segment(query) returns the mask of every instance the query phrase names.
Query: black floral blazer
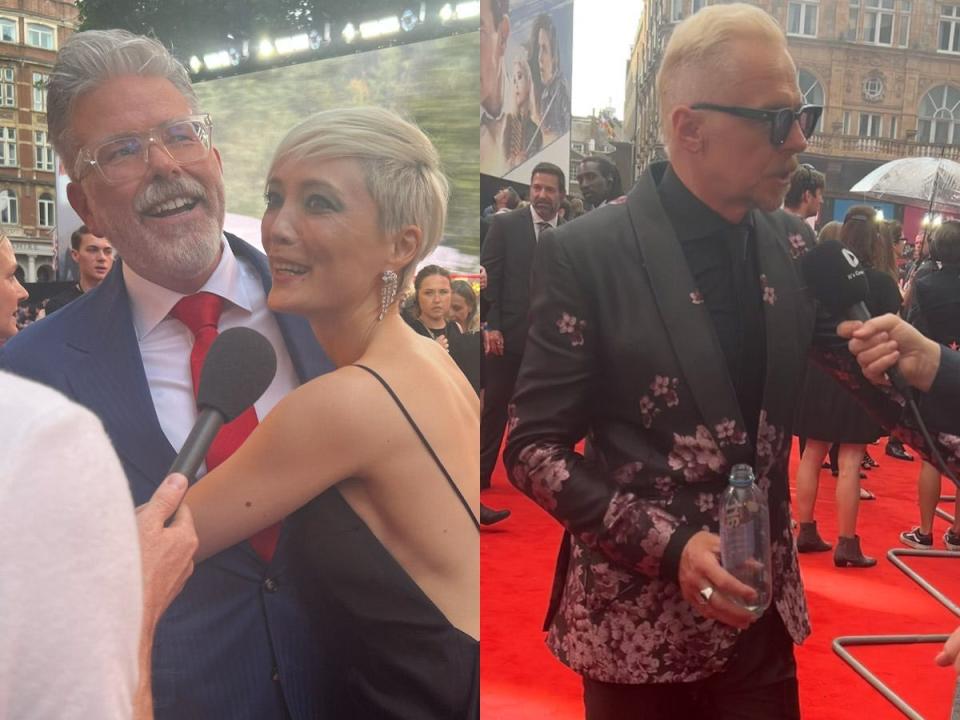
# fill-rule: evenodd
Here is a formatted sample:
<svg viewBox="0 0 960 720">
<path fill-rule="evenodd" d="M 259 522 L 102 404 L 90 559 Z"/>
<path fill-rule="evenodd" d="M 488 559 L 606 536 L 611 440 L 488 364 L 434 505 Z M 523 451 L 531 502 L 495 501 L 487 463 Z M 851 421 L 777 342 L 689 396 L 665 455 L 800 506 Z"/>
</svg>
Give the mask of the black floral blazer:
<svg viewBox="0 0 960 720">
<path fill-rule="evenodd" d="M 735 629 L 700 616 L 683 598 L 676 580 L 680 553 L 688 538 L 700 530 L 718 531 L 718 501 L 733 463 L 750 463 L 770 504 L 775 606 L 794 641 L 800 643 L 811 631 L 790 527 L 788 469 L 794 409 L 814 328 L 814 309 L 801 281 L 797 260 L 813 240 L 811 229 L 790 214 L 753 211 L 766 324 L 767 375 L 755 448 L 750 442 L 713 325 L 655 188 L 666 166 L 660 164 L 645 173 L 623 204 L 604 207 L 541 237 L 533 270 L 530 332 L 514 397 L 506 461 L 512 482 L 556 518 L 568 531 L 567 557 L 559 566 L 548 624 L 548 644 L 560 660 L 579 673 L 601 681 L 619 683 L 677 682 L 698 680 L 721 670 L 738 635 Z M 573 449 L 586 435 L 589 439 L 588 460 Z"/>
</svg>

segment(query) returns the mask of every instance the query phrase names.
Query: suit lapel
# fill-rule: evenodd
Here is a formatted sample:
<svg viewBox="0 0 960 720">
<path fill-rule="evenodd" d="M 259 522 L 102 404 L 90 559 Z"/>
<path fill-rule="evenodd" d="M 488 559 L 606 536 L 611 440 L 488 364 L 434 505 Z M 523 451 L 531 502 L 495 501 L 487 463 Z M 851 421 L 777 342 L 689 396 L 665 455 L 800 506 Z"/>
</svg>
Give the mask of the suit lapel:
<svg viewBox="0 0 960 720">
<path fill-rule="evenodd" d="M 156 414 L 147 383 L 136 337 L 128 298 L 122 275 L 121 262 L 115 268 L 97 291 L 88 299 L 88 308 L 82 317 L 91 318 L 90 322 L 75 325 L 66 340 L 66 354 L 73 356 L 65 364 L 65 373 L 73 394 L 81 404 L 95 409 L 125 465 L 133 466 L 154 484 L 164 477 L 175 456 L 175 452 L 163 432 Z"/>
<path fill-rule="evenodd" d="M 707 428 L 718 446 L 717 429 L 734 420 L 738 431 L 746 428 L 709 311 L 700 297 L 679 242 L 661 204 L 652 172 L 644 174 L 627 201 L 629 215 L 642 260 L 660 315 L 684 377 Z M 729 462 L 752 462 L 753 450 L 748 439 L 745 444 L 724 444 L 723 451 Z"/>
<path fill-rule="evenodd" d="M 785 238 L 786 229 L 780 227 L 765 213 L 753 212 L 757 235 L 757 251 L 762 285 L 764 289 L 764 310 L 766 333 L 766 374 L 762 406 L 771 422 L 789 427 L 792 423 L 793 392 L 806 361 L 805 345 L 802 345 L 804 318 L 809 318 L 809 309 L 802 285 L 798 280 L 795 263 L 789 254 L 802 252 L 799 243 L 804 240 L 799 233 Z"/>
</svg>

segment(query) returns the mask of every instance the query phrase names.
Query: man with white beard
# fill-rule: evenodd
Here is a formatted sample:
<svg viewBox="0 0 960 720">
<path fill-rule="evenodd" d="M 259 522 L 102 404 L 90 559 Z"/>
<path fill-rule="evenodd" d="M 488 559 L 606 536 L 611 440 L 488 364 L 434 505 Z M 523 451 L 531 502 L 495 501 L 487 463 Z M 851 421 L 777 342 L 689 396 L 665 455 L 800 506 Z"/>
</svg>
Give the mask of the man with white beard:
<svg viewBox="0 0 960 720">
<path fill-rule="evenodd" d="M 223 233 L 225 198 L 220 154 L 212 144 L 210 117 L 202 113 L 185 69 L 156 41 L 120 30 L 78 32 L 62 47 L 48 84 L 48 124 L 53 143 L 71 177 L 67 198 L 93 234 L 110 238 L 122 260 L 97 290 L 82 297 L 6 344 L 0 353 L 0 367 L 49 385 L 93 411 L 100 418 L 121 460 L 135 504 L 145 503 L 162 480 L 196 419 L 195 385 L 210 337 L 229 327 L 244 326 L 257 330 L 271 342 L 279 359 L 276 377 L 247 418 L 254 426 L 289 390 L 332 368 L 304 319 L 272 314 L 265 303 L 271 280 L 265 257 L 240 239 Z M 157 718 L 227 718 L 274 719 L 322 717 L 323 658 L 304 633 L 308 621 L 285 570 L 284 537 L 276 526 L 203 562 L 157 625 L 152 655 L 154 711 Z M 214 444 L 221 442 L 240 419 L 226 426 Z"/>
</svg>

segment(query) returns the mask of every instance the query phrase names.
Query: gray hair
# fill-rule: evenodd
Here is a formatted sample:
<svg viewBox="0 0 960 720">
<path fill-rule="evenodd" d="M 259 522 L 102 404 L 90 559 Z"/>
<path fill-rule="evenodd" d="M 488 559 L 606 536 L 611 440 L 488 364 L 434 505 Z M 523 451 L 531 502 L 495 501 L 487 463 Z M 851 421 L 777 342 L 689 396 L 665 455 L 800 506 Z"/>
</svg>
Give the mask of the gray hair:
<svg viewBox="0 0 960 720">
<path fill-rule="evenodd" d="M 61 47 L 47 83 L 47 118 L 51 142 L 61 158 L 70 176 L 74 177 L 76 156 L 80 149 L 76 147 L 70 131 L 71 114 L 77 98 L 91 91 L 110 78 L 129 75 L 166 78 L 183 95 L 193 112 L 198 112 L 199 102 L 195 94 L 186 68 L 157 40 L 118 29 L 106 30 L 94 30 L 76 33 Z"/>
<path fill-rule="evenodd" d="M 423 239 L 416 257 L 401 273 L 400 288 L 405 286 L 417 264 L 433 251 L 440 241 L 445 223 L 449 190 L 448 182 L 442 171 L 438 152 L 430 140 L 419 128 L 392 112 L 379 107 L 357 107 L 327 110 L 312 115 L 290 130 L 277 147 L 268 172 L 268 182 L 277 167 L 287 160 L 355 159 L 361 164 L 367 190 L 378 208 L 380 229 L 386 233 L 393 233 L 410 224 L 421 228 Z"/>
</svg>

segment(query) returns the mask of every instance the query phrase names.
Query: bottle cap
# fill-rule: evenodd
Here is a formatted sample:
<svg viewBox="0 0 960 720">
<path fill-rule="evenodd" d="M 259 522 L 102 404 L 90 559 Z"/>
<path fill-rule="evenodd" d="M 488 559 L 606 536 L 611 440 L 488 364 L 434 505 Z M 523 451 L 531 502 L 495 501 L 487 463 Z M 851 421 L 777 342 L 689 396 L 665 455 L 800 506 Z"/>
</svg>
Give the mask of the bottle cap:
<svg viewBox="0 0 960 720">
<path fill-rule="evenodd" d="M 735 487 L 748 487 L 755 482 L 755 478 L 753 470 L 751 466 L 746 464 L 737 464 L 731 469 L 728 482 Z"/>
</svg>

